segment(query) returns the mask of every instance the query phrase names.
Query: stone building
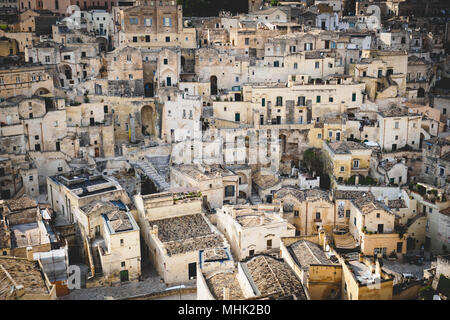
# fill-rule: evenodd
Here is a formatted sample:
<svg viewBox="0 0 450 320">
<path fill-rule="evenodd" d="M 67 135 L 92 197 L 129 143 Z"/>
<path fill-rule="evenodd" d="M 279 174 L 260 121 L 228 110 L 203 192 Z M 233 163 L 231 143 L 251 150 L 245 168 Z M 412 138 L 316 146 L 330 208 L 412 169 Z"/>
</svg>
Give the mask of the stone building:
<svg viewBox="0 0 450 320">
<path fill-rule="evenodd" d="M 173 187 L 197 188 L 202 194 L 202 202 L 213 208 L 220 208 L 225 203 L 232 204 L 236 204 L 239 194 L 239 179 L 242 174 L 237 174 L 225 167 L 220 165 L 191 164 L 190 164 L 172 166 L 170 170 L 170 182 Z"/>
<path fill-rule="evenodd" d="M 231 246 L 232 251 L 237 259 L 241 260 L 259 253 L 269 252 L 279 249 L 281 238 L 295 235 L 295 229 L 283 218 L 280 208 L 274 205 L 262 205 L 250 206 L 225 206 L 216 211 L 216 217 L 217 227 L 227 238 Z"/>
<path fill-rule="evenodd" d="M 125 45 L 135 47 L 151 48 L 154 47 L 172 47 L 195 48 L 197 42 L 195 28 L 186 27 L 183 22 L 182 6 L 176 4 L 176 1 L 170 0 L 163 1 L 152 1 L 145 4 L 120 9 L 115 21 L 121 26 L 117 34 L 116 47 L 121 47 Z"/>
<path fill-rule="evenodd" d="M 345 181 L 354 176 L 367 176 L 369 172 L 372 150 L 364 145 L 353 141 L 337 141 L 329 143 L 325 142 L 323 145 L 325 153 L 327 156 L 329 174 L 335 178 L 339 182 Z M 358 180 L 354 182 L 358 185 Z"/>
<path fill-rule="evenodd" d="M 335 204 L 331 201 L 329 193 L 321 189 L 313 189 L 301 190 L 291 187 L 284 187 L 275 192 L 273 203 L 280 204 L 283 208 L 283 217 L 290 223 L 295 226 L 296 231 L 295 235 L 311 235 L 318 234 L 321 229 L 331 232 L 335 224 Z"/>
<path fill-rule="evenodd" d="M 15 39 L 11 39 L 3 36 L 3 37 L 0 38 L 0 56 L 6 56 L 17 55 L 18 51 L 18 45 L 16 40 Z"/>
<path fill-rule="evenodd" d="M 52 176 L 47 177 L 47 191 L 49 202 L 51 207 L 62 219 L 74 224 L 75 220 L 75 213 L 78 208 L 82 207 L 97 199 L 110 200 L 121 200 L 124 204 L 129 204 L 130 200 L 126 192 L 115 180 L 97 173 L 92 170 L 80 170 L 74 171 L 69 174 Z"/>
<path fill-rule="evenodd" d="M 311 300 L 337 300 L 341 297 L 342 283 L 342 268 L 338 262 L 336 257 L 330 252 L 324 251 L 321 246 L 314 242 L 309 240 L 305 240 L 297 238 L 282 238 L 281 252 L 286 262 L 294 271 L 300 279 Z"/>
<path fill-rule="evenodd" d="M 24 95 L 28 97 L 32 95 L 41 95 L 53 92 L 54 88 L 55 88 L 52 69 L 50 67 L 34 64 L 19 64 L 9 63 L 5 62 L 0 69 L 0 99 L 5 99 L 12 96 Z"/>
<path fill-rule="evenodd" d="M 88 259 L 93 275 L 101 276 L 106 281 L 112 283 L 123 282 L 137 280 L 141 275 L 141 258 L 140 247 L 139 228 L 128 208 L 123 202 L 113 200 L 108 202 L 103 200 L 95 200 L 75 211 L 75 219 L 82 235 L 84 244 L 89 250 L 88 255 L 93 258 Z"/>
<path fill-rule="evenodd" d="M 448 183 L 449 168 L 448 167 L 448 161 L 450 150 L 450 143 L 449 139 L 436 137 L 431 139 L 424 141 L 422 151 L 423 155 L 423 159 L 421 176 L 424 180 L 424 182 L 435 185 L 440 188 L 441 187 L 446 187 Z"/>
<path fill-rule="evenodd" d="M 402 255 L 406 253 L 406 240 L 407 236 L 396 231 L 395 226 L 395 213 L 390 210 L 385 203 L 381 202 L 364 195 L 352 199 L 350 209 L 349 226 L 349 232 L 360 246 L 362 254 L 369 256 L 386 256 L 393 253 Z"/>
<path fill-rule="evenodd" d="M 421 116 L 417 114 L 411 114 L 405 109 L 394 106 L 384 111 L 379 111 L 377 117 L 379 126 L 378 143 L 383 150 L 392 151 L 408 146 L 416 150 L 420 148 L 421 142 Z"/>
<path fill-rule="evenodd" d="M 202 202 L 199 195 L 186 192 L 177 193 L 163 193 L 148 195 L 135 195 L 134 201 L 138 211 L 140 228 L 146 244 L 145 255 L 149 257 L 159 274 L 167 285 L 174 285 L 182 283 L 191 283 L 197 276 L 197 265 L 199 261 L 199 250 L 230 248 L 223 236 L 208 220 L 202 212 Z"/>
</svg>

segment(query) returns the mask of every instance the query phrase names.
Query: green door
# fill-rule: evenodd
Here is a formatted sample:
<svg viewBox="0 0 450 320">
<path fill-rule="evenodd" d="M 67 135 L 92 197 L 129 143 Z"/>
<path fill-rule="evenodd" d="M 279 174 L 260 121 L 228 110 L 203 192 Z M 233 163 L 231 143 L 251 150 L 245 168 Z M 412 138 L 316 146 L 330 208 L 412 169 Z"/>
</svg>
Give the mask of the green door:
<svg viewBox="0 0 450 320">
<path fill-rule="evenodd" d="M 120 281 L 123 282 L 129 281 L 128 272 L 128 270 L 123 270 L 121 271 L 120 272 Z"/>
</svg>

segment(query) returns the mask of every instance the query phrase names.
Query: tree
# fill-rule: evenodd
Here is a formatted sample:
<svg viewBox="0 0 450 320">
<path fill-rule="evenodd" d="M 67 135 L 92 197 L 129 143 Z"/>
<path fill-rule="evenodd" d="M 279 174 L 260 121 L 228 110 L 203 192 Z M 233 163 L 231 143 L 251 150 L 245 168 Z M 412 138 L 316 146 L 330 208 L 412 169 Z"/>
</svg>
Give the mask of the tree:
<svg viewBox="0 0 450 320">
<path fill-rule="evenodd" d="M 322 154 L 322 150 L 316 149 L 311 148 L 304 151 L 303 156 L 303 165 L 307 170 L 310 175 L 315 176 L 320 176 L 320 187 L 325 189 L 329 189 L 330 185 L 330 178 L 325 169 L 325 161 Z"/>
<path fill-rule="evenodd" d="M 419 295 L 420 299 L 425 300 L 431 300 L 433 299 L 434 291 L 430 285 L 419 290 Z"/>
</svg>

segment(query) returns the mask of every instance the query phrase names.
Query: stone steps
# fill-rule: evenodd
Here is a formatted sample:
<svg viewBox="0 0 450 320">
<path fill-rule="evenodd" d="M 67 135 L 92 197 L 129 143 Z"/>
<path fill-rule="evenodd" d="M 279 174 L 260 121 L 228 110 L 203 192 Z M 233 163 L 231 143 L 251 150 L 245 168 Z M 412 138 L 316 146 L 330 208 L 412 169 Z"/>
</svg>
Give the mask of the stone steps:
<svg viewBox="0 0 450 320">
<path fill-rule="evenodd" d="M 250 202 L 254 205 L 258 204 L 262 204 L 262 200 L 260 198 L 257 194 L 251 194 L 251 196 L 249 198 Z"/>
<path fill-rule="evenodd" d="M 152 181 L 156 183 L 157 185 L 161 190 L 162 191 L 167 190 L 171 187 L 170 186 L 167 182 L 158 172 L 152 164 L 148 161 L 139 161 L 134 163 L 132 163 L 141 169 L 147 177 L 149 177 Z"/>
</svg>

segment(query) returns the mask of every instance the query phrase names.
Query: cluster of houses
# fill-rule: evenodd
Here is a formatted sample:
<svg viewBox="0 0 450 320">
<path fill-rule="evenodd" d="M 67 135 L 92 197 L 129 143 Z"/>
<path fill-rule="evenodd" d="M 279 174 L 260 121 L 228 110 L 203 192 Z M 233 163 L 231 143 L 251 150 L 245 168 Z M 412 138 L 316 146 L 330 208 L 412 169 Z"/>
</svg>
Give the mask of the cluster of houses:
<svg viewBox="0 0 450 320">
<path fill-rule="evenodd" d="M 449 279 L 450 221 L 450 92 L 448 85 L 450 62 L 448 52 L 450 37 L 449 6 L 440 1 L 386 0 L 316 0 L 280 1 L 249 0 L 247 13 L 220 12 L 216 17 L 183 17 L 183 7 L 174 0 L 99 1 L 0 1 L 0 299 L 58 299 L 71 293 L 69 266 L 84 264 L 83 287 L 116 286 L 135 281 L 145 281 L 145 268 L 153 268 L 166 286 L 184 285 L 195 288 L 198 299 L 400 300 L 417 298 L 427 285 L 440 300 L 448 297 L 444 288 Z M 423 271 L 412 278 L 410 270 L 416 270 L 419 263 Z"/>
</svg>

